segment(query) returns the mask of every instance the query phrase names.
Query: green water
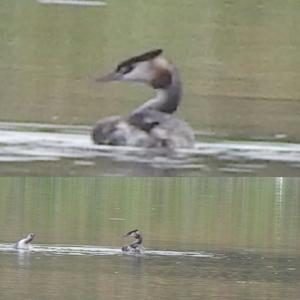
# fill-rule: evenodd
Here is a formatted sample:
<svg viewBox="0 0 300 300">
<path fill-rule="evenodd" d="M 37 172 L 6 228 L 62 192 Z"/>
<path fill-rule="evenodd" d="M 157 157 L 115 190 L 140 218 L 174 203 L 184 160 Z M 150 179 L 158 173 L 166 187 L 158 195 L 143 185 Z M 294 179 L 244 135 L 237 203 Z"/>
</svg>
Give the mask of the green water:
<svg viewBox="0 0 300 300">
<path fill-rule="evenodd" d="M 54 244 L 104 246 L 118 249 L 128 241 L 121 236 L 130 229 L 138 228 L 143 232 L 145 250 L 204 251 L 216 256 L 199 258 L 193 257 L 106 255 L 102 256 L 88 255 L 79 256 L 31 253 L 0 252 L 0 288 L 3 299 L 110 299 L 131 299 L 138 296 L 142 299 L 243 299 L 298 299 L 300 260 L 300 201 L 299 179 L 287 178 L 155 178 L 151 179 L 137 178 L 16 178 L 0 178 L 0 229 L 0 243 L 11 243 L 28 232 L 36 232 L 35 244 L 45 244 L 50 246 Z"/>
<path fill-rule="evenodd" d="M 299 83 L 300 4 L 298 0 L 278 1 L 236 1 L 206 0 L 202 1 L 184 0 L 157 0 L 149 1 L 127 0 L 110 0 L 105 7 L 82 7 L 41 5 L 34 0 L 2 0 L 0 10 L 0 78 L 1 100 L 0 121 L 6 121 L 93 125 L 100 117 L 115 114 L 126 114 L 151 96 L 151 90 L 143 86 L 117 83 L 103 86 L 94 83 L 95 77 L 112 69 L 119 61 L 146 50 L 162 47 L 167 55 L 181 70 L 185 88 L 184 100 L 178 114 L 189 122 L 195 130 L 209 132 L 237 139 L 284 137 L 288 141 L 299 141 L 299 101 L 300 90 Z"/>
</svg>

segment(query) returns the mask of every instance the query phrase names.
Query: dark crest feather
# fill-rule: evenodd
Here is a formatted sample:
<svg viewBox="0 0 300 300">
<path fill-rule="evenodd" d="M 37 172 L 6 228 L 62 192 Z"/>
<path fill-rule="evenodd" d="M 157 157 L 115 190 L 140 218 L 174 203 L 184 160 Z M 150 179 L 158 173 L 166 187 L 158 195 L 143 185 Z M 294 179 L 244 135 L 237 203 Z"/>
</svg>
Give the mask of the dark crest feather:
<svg viewBox="0 0 300 300">
<path fill-rule="evenodd" d="M 146 61 L 153 59 L 161 54 L 164 51 L 161 49 L 156 49 L 142 54 L 137 56 L 132 57 L 120 63 L 117 67 L 117 71 L 118 71 L 123 67 L 136 63 Z"/>
<path fill-rule="evenodd" d="M 134 229 L 136 230 L 129 231 L 126 235 L 128 235 L 128 236 L 133 233 L 138 231 L 138 229 Z"/>
</svg>

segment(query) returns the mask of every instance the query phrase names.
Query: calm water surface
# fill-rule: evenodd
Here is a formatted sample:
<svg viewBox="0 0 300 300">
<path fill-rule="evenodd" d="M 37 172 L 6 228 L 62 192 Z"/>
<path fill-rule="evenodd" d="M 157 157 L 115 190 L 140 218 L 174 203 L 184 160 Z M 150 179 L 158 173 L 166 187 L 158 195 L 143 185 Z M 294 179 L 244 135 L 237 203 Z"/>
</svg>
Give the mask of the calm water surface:
<svg viewBox="0 0 300 300">
<path fill-rule="evenodd" d="M 119 61 L 143 51 L 157 47 L 164 48 L 166 54 L 180 69 L 184 85 L 184 99 L 177 115 L 188 121 L 198 134 L 198 142 L 206 142 L 206 137 L 212 137 L 215 143 L 248 141 L 250 146 L 258 141 L 284 142 L 290 153 L 289 142 L 299 145 L 300 137 L 300 99 L 299 74 L 300 62 L 299 55 L 300 33 L 300 2 L 296 0 L 280 1 L 240 1 L 206 0 L 202 1 L 156 0 L 145 2 L 130 0 L 123 1 L 109 0 L 106 6 L 90 7 L 63 5 L 44 5 L 34 0 L 2 0 L 0 10 L 0 82 L 1 98 L 0 121 L 9 123 L 26 122 L 43 124 L 48 132 L 53 124 L 73 126 L 83 125 L 89 128 L 101 117 L 118 114 L 125 115 L 153 95 L 147 87 L 136 84 L 120 83 L 96 85 L 93 78 L 112 69 Z M 264 161 L 262 168 L 267 164 L 267 170 L 263 173 L 249 166 L 250 173 L 261 175 L 299 175 L 299 154 L 293 159 L 282 163 L 274 150 Z M 33 159 L 24 166 L 18 162 L 20 157 L 12 151 L 10 162 L 3 165 L 4 174 L 26 173 L 37 174 L 39 169 L 58 169 L 62 162 L 36 166 Z M 217 170 L 209 175 L 234 173 L 239 174 L 248 173 L 237 166 L 223 165 L 221 156 L 207 164 L 209 169 L 214 169 L 216 165 L 221 164 Z M 108 172 L 115 173 L 115 162 L 102 160 L 102 164 L 109 166 Z M 133 173 L 136 164 L 129 163 L 127 168 L 117 167 L 125 173 Z M 65 165 L 63 174 L 69 175 L 73 172 L 72 163 Z M 0 156 L 9 149 L 1 149 L 8 144 L 0 139 Z M 245 153 L 246 158 L 243 164 L 253 164 L 252 158 Z M 185 174 L 195 175 L 191 168 L 186 168 Z M 95 170 L 91 168 L 83 174 L 96 174 Z M 143 167 L 146 176 L 152 171 Z M 201 164 L 202 155 L 195 164 Z M 275 158 L 276 164 L 267 163 Z M 234 155 L 232 162 L 239 161 Z M 55 175 L 63 173 L 58 171 Z"/>
<path fill-rule="evenodd" d="M 299 179 L 277 178 L 230 178 L 176 179 L 92 178 L 0 178 L 0 235 L 0 283 L 1 299 L 129 299 L 136 297 L 143 299 L 288 299 L 295 300 L 299 298 L 300 262 L 300 198 Z M 125 231 L 138 227 L 144 234 L 145 254 L 138 256 L 120 254 L 120 246 L 129 241 L 122 237 Z M 16 252 L 10 247 L 16 239 L 31 231 L 37 233 L 34 251 L 28 253 Z M 190 256 L 191 251 L 198 255 Z"/>
</svg>

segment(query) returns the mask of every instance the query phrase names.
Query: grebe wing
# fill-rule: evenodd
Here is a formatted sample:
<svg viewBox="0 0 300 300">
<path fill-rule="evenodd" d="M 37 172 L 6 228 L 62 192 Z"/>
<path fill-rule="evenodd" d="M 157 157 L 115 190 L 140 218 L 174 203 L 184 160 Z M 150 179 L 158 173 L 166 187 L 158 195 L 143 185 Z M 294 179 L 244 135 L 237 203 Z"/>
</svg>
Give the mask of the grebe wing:
<svg viewBox="0 0 300 300">
<path fill-rule="evenodd" d="M 129 124 L 147 132 L 149 132 L 155 127 L 163 123 L 172 117 L 168 114 L 151 109 L 146 109 L 141 111 L 135 112 L 128 117 L 128 122 Z"/>
</svg>

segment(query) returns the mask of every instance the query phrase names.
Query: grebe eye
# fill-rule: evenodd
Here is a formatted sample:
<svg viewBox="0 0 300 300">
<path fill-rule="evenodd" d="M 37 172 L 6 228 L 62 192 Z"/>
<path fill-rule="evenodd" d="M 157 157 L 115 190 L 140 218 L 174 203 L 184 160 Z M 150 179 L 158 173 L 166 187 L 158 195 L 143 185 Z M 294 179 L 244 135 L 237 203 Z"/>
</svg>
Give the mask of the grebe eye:
<svg viewBox="0 0 300 300">
<path fill-rule="evenodd" d="M 130 72 L 134 69 L 134 66 L 132 65 L 128 65 L 121 67 L 119 71 L 120 73 L 125 74 L 129 73 Z"/>
</svg>

